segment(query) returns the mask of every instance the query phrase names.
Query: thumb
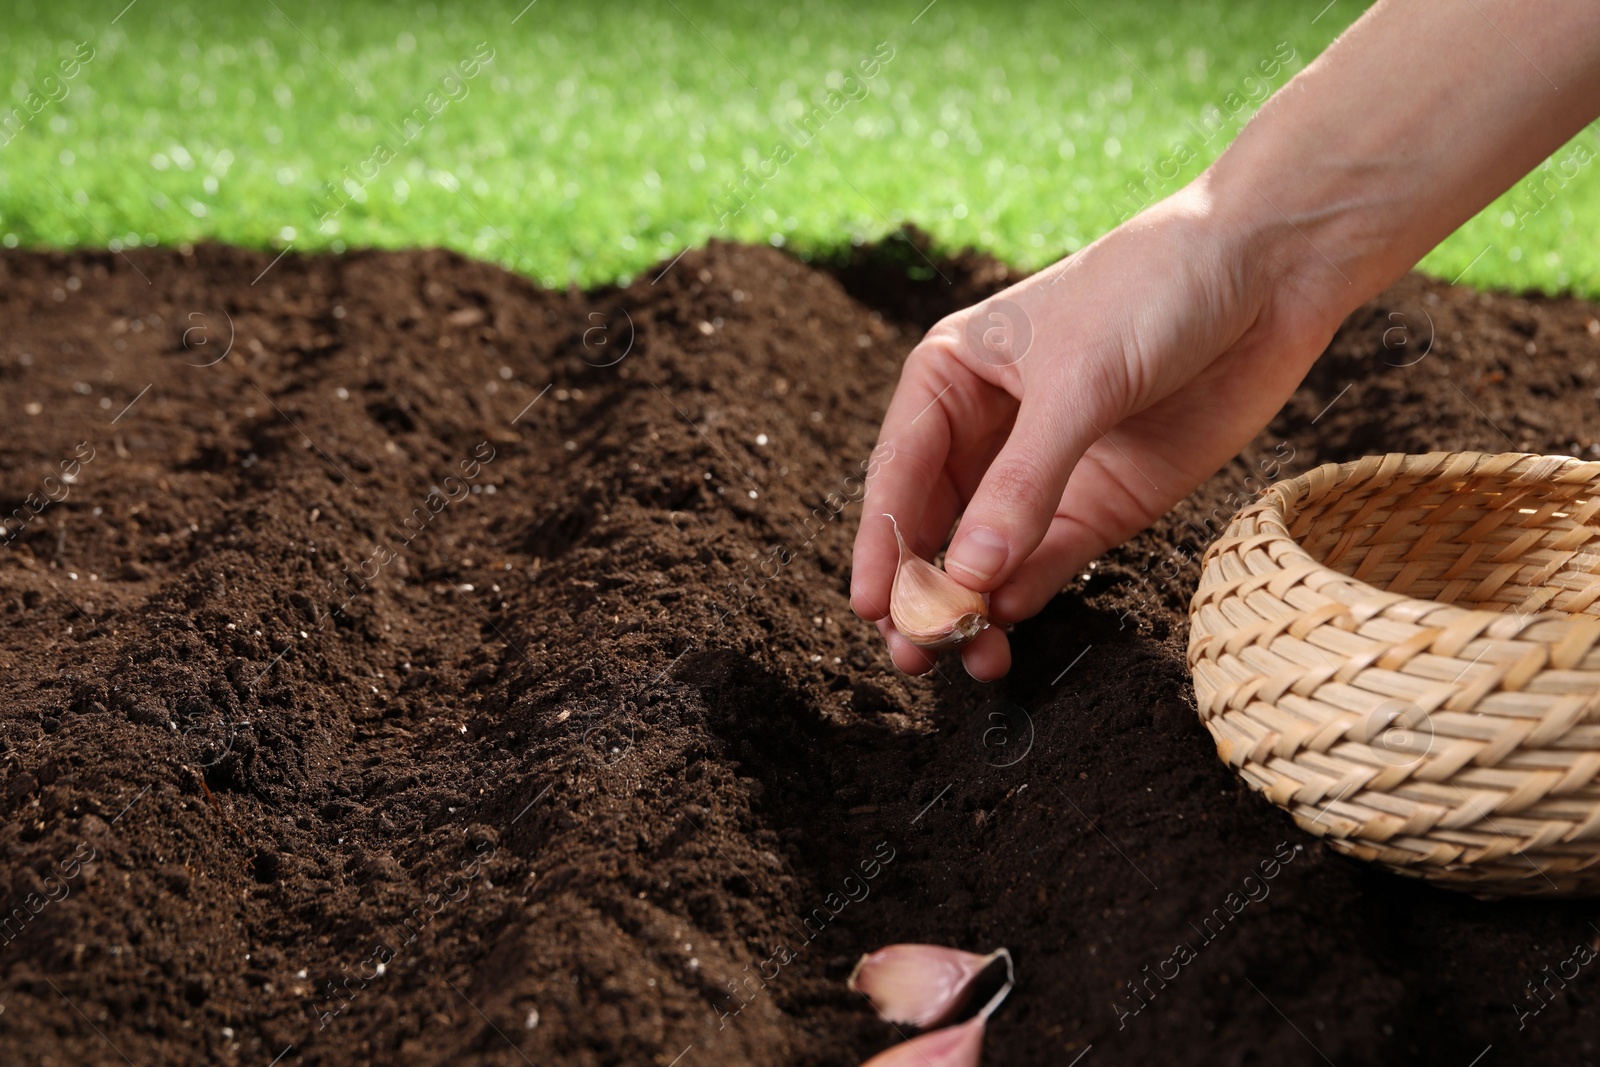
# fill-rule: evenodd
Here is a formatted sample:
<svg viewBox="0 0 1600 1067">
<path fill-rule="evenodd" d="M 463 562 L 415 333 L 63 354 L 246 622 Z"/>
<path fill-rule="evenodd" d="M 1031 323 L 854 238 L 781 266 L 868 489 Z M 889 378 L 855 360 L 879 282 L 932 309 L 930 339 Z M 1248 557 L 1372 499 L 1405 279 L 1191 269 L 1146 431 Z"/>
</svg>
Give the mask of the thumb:
<svg viewBox="0 0 1600 1067">
<path fill-rule="evenodd" d="M 1102 416 L 1076 411 L 1063 397 L 1041 398 L 1037 390 L 1024 394 L 1010 436 L 988 468 L 968 505 L 945 558 L 946 571 L 972 589 L 990 592 L 1004 583 L 1041 543 L 1057 511 L 1072 469 L 1099 434 L 1095 424 Z"/>
</svg>

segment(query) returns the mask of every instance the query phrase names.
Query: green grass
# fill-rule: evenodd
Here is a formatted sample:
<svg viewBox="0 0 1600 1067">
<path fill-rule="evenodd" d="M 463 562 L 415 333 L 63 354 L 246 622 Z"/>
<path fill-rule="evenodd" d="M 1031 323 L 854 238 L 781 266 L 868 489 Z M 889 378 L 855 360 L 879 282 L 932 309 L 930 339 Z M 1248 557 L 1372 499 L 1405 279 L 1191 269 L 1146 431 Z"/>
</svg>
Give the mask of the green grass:
<svg viewBox="0 0 1600 1067">
<path fill-rule="evenodd" d="M 946 246 L 977 245 L 1026 268 L 1044 264 L 1112 227 L 1130 206 L 1123 191 L 1186 141 L 1197 157 L 1157 191 L 1172 191 L 1219 151 L 1252 104 L 1206 145 L 1193 129 L 1283 44 L 1297 57 L 1271 81 L 1274 88 L 1358 14 L 1359 3 L 1340 0 L 1313 23 L 1322 2 L 1055 0 L 1003 4 L 940 0 L 913 22 L 925 0 L 878 4 L 825 0 L 768 5 L 702 0 L 653 0 L 626 6 L 540 0 L 512 22 L 524 2 L 397 4 L 295 0 L 138 0 L 111 23 L 126 0 L 7 0 L 0 45 L 10 105 L 61 87 L 44 81 L 82 40 L 96 53 L 0 150 L 0 241 L 21 247 L 171 243 L 209 238 L 263 248 L 445 245 L 563 285 L 623 278 L 714 235 L 825 251 L 914 220 Z M 1600 219 L 1600 168 L 1584 168 L 1518 229 L 1515 206 L 1493 205 L 1424 261 L 1431 272 L 1480 284 L 1600 292 L 1600 260 L 1590 236 Z M 759 176 L 792 123 L 838 88 L 880 41 L 894 49 L 859 100 L 846 100 L 789 160 Z M 419 106 L 484 41 L 494 57 L 404 145 L 392 125 Z M 348 172 L 361 192 L 325 224 L 326 187 Z M 747 206 L 724 220 L 722 189 L 748 169 Z M 381 140 L 393 158 L 373 156 Z"/>
</svg>

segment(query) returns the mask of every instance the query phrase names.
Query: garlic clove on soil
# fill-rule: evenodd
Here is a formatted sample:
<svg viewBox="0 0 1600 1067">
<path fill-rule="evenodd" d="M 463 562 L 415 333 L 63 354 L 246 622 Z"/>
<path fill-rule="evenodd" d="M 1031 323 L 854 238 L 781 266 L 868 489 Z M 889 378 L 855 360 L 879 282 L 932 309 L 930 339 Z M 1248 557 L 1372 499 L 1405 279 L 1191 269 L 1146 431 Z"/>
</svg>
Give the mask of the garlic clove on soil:
<svg viewBox="0 0 1600 1067">
<path fill-rule="evenodd" d="M 983 594 L 967 588 L 938 567 L 922 559 L 909 549 L 893 516 L 885 515 L 893 524 L 899 552 L 899 561 L 891 590 L 890 617 L 897 631 L 915 646 L 930 650 L 939 650 L 964 645 L 989 625 L 987 600 Z"/>
<path fill-rule="evenodd" d="M 997 959 L 1005 958 L 1010 969 L 1010 954 L 1003 948 L 986 956 L 930 944 L 895 944 L 862 956 L 848 980 L 849 988 L 866 996 L 884 1020 L 924 1028 L 948 1018 L 962 1003 L 973 982 Z M 993 1008 L 989 1005 L 982 1014 L 986 1016 Z"/>
<path fill-rule="evenodd" d="M 861 1067 L 979 1067 L 986 1018 L 978 1016 L 960 1025 L 929 1032 L 890 1048 L 870 1059 Z"/>
</svg>

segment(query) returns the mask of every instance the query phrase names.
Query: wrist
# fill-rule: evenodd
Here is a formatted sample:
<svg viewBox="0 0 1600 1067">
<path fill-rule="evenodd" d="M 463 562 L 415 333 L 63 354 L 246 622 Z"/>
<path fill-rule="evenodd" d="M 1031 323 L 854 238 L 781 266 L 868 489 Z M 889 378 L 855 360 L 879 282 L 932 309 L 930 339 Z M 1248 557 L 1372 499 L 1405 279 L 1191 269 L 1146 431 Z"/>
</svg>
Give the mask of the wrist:
<svg viewBox="0 0 1600 1067">
<path fill-rule="evenodd" d="M 1240 139 L 1194 181 L 1196 194 L 1203 197 L 1216 227 L 1235 236 L 1238 255 L 1275 304 L 1289 303 L 1331 333 L 1351 313 L 1405 272 L 1415 260 L 1394 256 L 1393 226 L 1384 224 L 1385 208 L 1376 189 L 1318 164 L 1311 153 L 1298 152 L 1282 141 Z"/>
</svg>

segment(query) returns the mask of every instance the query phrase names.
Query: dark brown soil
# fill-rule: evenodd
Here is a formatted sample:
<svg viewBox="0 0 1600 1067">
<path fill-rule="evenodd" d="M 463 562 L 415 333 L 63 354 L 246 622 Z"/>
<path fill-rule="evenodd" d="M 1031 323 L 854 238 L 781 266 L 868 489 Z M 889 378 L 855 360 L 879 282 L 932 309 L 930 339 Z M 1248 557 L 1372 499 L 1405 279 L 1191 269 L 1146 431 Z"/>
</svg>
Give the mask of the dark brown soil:
<svg viewBox="0 0 1600 1067">
<path fill-rule="evenodd" d="M 991 1026 L 987 1061 L 998 1064 L 1580 1064 L 1600 1057 L 1600 978 L 1573 962 L 1600 935 L 1590 903 L 1476 901 L 1335 857 L 1228 774 L 1196 720 L 1183 661 L 1184 612 L 1205 540 L 1267 478 L 1370 452 L 1465 448 L 1595 453 L 1600 322 L 1589 304 L 1476 293 L 1412 277 L 1356 315 L 1271 429 L 1154 531 L 1116 553 L 1015 635 L 1018 670 L 987 688 L 958 671 L 907 681 L 846 605 L 853 494 L 900 360 L 933 317 L 1007 283 L 1005 268 L 975 256 L 939 265 L 954 284 L 907 278 L 920 261 L 895 243 L 825 272 L 768 249 L 716 244 L 618 291 L 547 293 L 497 269 L 438 252 L 281 259 L 229 249 L 0 255 L 0 541 L 0 1063 L 113 1064 L 853 1064 L 895 1039 L 843 982 L 858 953 L 895 940 L 1012 948 L 1021 984 Z"/>
</svg>

